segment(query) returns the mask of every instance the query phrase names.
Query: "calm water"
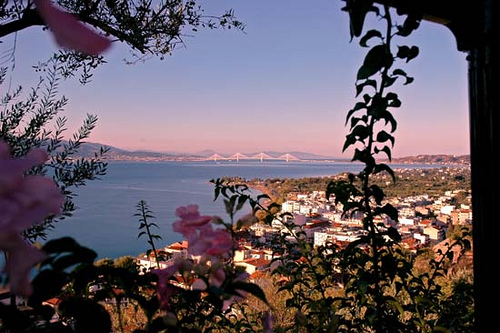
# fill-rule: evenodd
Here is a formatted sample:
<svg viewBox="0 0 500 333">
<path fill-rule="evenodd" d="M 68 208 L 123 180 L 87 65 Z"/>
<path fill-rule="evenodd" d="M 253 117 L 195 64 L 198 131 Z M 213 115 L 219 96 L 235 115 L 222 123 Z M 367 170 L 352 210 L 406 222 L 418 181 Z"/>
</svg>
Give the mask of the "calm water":
<svg viewBox="0 0 500 333">
<path fill-rule="evenodd" d="M 153 221 L 160 227 L 155 232 L 164 239 L 157 244 L 162 246 L 181 240 L 180 235 L 171 231 L 171 224 L 176 220 L 175 210 L 179 205 L 198 204 L 202 215 L 218 215 L 225 218 L 222 200 L 213 201 L 213 187 L 208 180 L 228 176 L 238 176 L 246 178 L 297 178 L 313 176 L 325 176 L 337 174 L 345 171 L 356 172 L 362 169 L 361 164 L 316 162 L 249 162 L 211 162 L 110 162 L 107 175 L 100 180 L 92 181 L 86 186 L 77 190 L 78 197 L 74 200 L 77 207 L 74 216 L 60 222 L 55 229 L 49 233 L 49 239 L 64 236 L 71 236 L 83 245 L 96 250 L 100 258 L 107 257 L 113 258 L 125 255 L 136 255 L 145 251 L 147 247 L 145 238 L 137 239 L 139 222 L 135 216 L 137 203 L 141 200 L 145 200 L 156 217 Z"/>
</svg>

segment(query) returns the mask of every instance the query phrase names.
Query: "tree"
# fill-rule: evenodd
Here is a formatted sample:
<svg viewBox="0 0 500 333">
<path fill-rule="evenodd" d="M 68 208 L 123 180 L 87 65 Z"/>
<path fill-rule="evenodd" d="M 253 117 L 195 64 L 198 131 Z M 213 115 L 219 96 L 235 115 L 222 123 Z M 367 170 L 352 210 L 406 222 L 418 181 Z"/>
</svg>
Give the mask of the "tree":
<svg viewBox="0 0 500 333">
<path fill-rule="evenodd" d="M 205 15 L 204 10 L 196 0 L 162 0 L 158 1 L 146 0 L 108 0 L 104 1 L 90 0 L 57 0 L 56 3 L 64 10 L 73 15 L 86 25 L 94 28 L 100 33 L 114 41 L 123 42 L 129 46 L 132 54 L 131 63 L 144 60 L 153 57 L 163 58 L 179 46 L 184 45 L 184 38 L 189 34 L 194 34 L 201 28 L 230 28 L 243 29 L 244 25 L 236 19 L 232 10 L 228 10 L 220 16 Z M 48 28 L 33 1 L 29 0 L 10 1 L 0 0 L 0 38 L 33 26 Z M 104 57 L 100 55 L 91 55 L 69 50 L 63 50 L 53 56 L 65 65 L 63 73 L 67 76 L 71 76 L 79 69 L 82 73 L 82 81 L 86 82 L 92 69 L 104 62 Z"/>
<path fill-rule="evenodd" d="M 33 87 L 27 97 L 23 96 L 24 91 L 20 86 L 12 93 L 6 93 L 2 95 L 2 111 L 0 111 L 0 139 L 9 145 L 13 156 L 18 157 L 24 156 L 33 148 L 43 148 L 50 156 L 46 163 L 31 169 L 29 173 L 51 176 L 65 197 L 61 216 L 47 218 L 43 223 L 32 226 L 24 232 L 24 237 L 32 241 L 38 238 L 46 239 L 47 230 L 53 228 L 58 221 L 70 216 L 75 209 L 73 200 L 75 196 L 74 191 L 76 187 L 83 186 L 90 180 L 96 180 L 107 172 L 107 164 L 103 159 L 107 149 L 103 147 L 90 158 L 76 158 L 75 156 L 96 125 L 97 121 L 97 116 L 89 114 L 79 129 L 67 140 L 63 140 L 66 129 L 67 118 L 60 115 L 69 101 L 66 97 L 57 97 L 61 69 L 58 62 L 54 60 L 48 69 L 46 77 L 41 79 L 37 86 Z M 0 73 L 0 87 L 3 87 L 6 71 L 4 68 Z"/>
<path fill-rule="evenodd" d="M 81 52 L 75 44 L 83 43 L 81 34 L 79 40 L 73 43 L 66 43 L 73 30 L 82 30 L 91 27 L 98 33 L 112 41 L 123 42 L 129 46 L 132 52 L 133 62 L 156 56 L 163 58 L 174 50 L 178 45 L 182 44 L 187 29 L 192 33 L 203 27 L 212 29 L 222 27 L 243 29 L 243 24 L 235 19 L 232 9 L 220 16 L 206 16 L 196 1 L 186 1 L 178 0 L 154 2 L 150 0 L 109 0 L 105 1 L 67 0 L 56 1 L 60 9 L 51 5 L 49 0 L 33 0 L 10 1 L 0 0 L 0 41 L 6 36 L 34 26 L 40 26 L 53 31 L 57 42 L 64 47 L 71 47 L 59 51 L 49 60 L 38 64 L 35 69 L 44 71 L 46 75 L 23 100 L 23 90 L 20 86 L 13 92 L 8 92 L 1 96 L 4 109 L 0 114 L 0 138 L 8 143 L 12 149 L 13 156 L 22 156 L 33 147 L 44 147 L 51 156 L 50 162 L 29 172 L 51 175 L 66 197 L 61 219 L 70 216 L 75 208 L 73 201 L 75 187 L 84 186 L 88 180 L 93 180 L 105 175 L 107 166 L 103 159 L 107 149 L 103 147 L 90 159 L 75 159 L 76 154 L 95 127 L 98 119 L 96 115 L 88 115 L 81 126 L 67 142 L 63 141 L 66 128 L 67 118 L 59 115 L 69 101 L 66 97 L 57 97 L 58 87 L 61 77 L 66 78 L 79 74 L 81 84 L 87 83 L 92 76 L 92 70 L 105 62 L 104 56 L 93 50 L 89 52 Z M 47 229 L 53 228 L 58 219 L 49 218 L 42 224 L 34 226 L 24 233 L 27 239 L 47 238 Z M 4 82 L 9 70 L 3 66 L 0 70 L 0 87 Z M 57 20 L 62 20 L 71 26 L 58 28 L 64 30 L 57 33 Z"/>
</svg>

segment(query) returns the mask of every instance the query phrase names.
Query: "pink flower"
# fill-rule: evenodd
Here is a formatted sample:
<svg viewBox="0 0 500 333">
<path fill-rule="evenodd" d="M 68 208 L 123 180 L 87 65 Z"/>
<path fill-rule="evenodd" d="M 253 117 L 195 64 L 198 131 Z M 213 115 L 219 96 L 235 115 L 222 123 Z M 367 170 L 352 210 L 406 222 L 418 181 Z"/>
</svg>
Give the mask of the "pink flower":
<svg viewBox="0 0 500 333">
<path fill-rule="evenodd" d="M 222 310 L 225 311 L 229 309 L 234 302 L 238 302 L 243 300 L 247 295 L 248 294 L 246 291 L 239 289 L 235 289 L 232 296 L 230 296 L 227 300 L 226 298 L 223 302 Z M 232 281 L 237 282 L 246 282 L 250 275 L 246 272 L 244 272 L 240 274 Z"/>
<path fill-rule="evenodd" d="M 158 277 L 157 288 L 157 295 L 160 305 L 161 309 L 169 309 L 169 303 L 171 296 L 172 296 L 179 292 L 179 289 L 170 283 L 170 280 L 179 267 L 179 265 L 177 262 L 172 265 L 164 269 L 155 269 L 150 272 L 154 274 Z"/>
<path fill-rule="evenodd" d="M 50 179 L 40 175 L 33 175 L 25 176 L 24 173 L 30 168 L 45 161 L 48 157 L 45 151 L 41 149 L 35 149 L 31 151 L 23 158 L 11 158 L 8 147 L 4 142 L 0 141 L 0 233 L 21 232 L 33 225 L 42 222 L 47 216 L 60 214 L 64 198 L 54 182 Z"/>
<path fill-rule="evenodd" d="M 35 264 L 44 259 L 44 254 L 24 241 L 21 237 L 20 233 L 33 225 L 41 222 L 50 215 L 60 214 L 64 198 L 54 182 L 50 179 L 40 175 L 25 175 L 25 172 L 34 166 L 43 163 L 48 157 L 45 151 L 38 149 L 31 150 L 24 158 L 12 158 L 9 151 L 9 146 L 0 140 L 0 250 L 5 251 L 7 260 L 5 270 L 8 274 L 12 293 L 22 295 L 28 295 L 32 292 L 29 282 L 29 271 Z"/>
<path fill-rule="evenodd" d="M 263 316 L 262 320 L 263 328 L 263 332 L 266 333 L 273 333 L 274 319 L 273 317 L 269 311 L 266 311 Z"/>
<path fill-rule="evenodd" d="M 198 205 L 190 205 L 186 206 L 182 206 L 177 208 L 175 214 L 181 219 L 173 223 L 173 231 L 181 233 L 185 237 L 189 239 L 196 231 L 206 225 L 211 221 L 213 217 L 209 216 L 201 216 L 198 210 Z"/>
<path fill-rule="evenodd" d="M 191 289 L 194 290 L 196 290 L 203 291 L 207 289 L 207 285 L 204 281 L 203 279 L 198 278 L 196 279 L 195 279 L 191 285 Z"/>
<path fill-rule="evenodd" d="M 225 272 L 223 268 L 220 268 L 216 270 L 212 270 L 210 275 L 209 278 L 209 284 L 218 288 L 220 288 L 224 282 L 226 278 L 226 276 Z"/>
<path fill-rule="evenodd" d="M 307 220 L 305 215 L 295 215 L 294 217 L 294 221 L 295 225 L 302 226 L 304 226 L 305 225 Z"/>
<path fill-rule="evenodd" d="M 9 146 L 4 142 L 0 140 L 0 195 L 18 186 L 18 184 L 23 181 L 24 173 L 34 166 L 44 163 L 48 157 L 46 152 L 41 149 L 35 149 L 30 151 L 25 157 L 13 159 L 11 156 Z"/>
<path fill-rule="evenodd" d="M 233 247 L 234 243 L 232 238 L 229 232 L 224 229 L 214 229 L 210 226 L 207 226 L 201 229 L 198 237 L 191 237 L 189 242 L 188 251 L 189 252 L 194 255 L 219 256 L 228 254 Z"/>
<path fill-rule="evenodd" d="M 0 233 L 0 249 L 8 252 L 5 270 L 9 277 L 10 289 L 11 292 L 17 295 L 30 295 L 32 291 L 31 285 L 29 279 L 29 273 L 33 266 L 42 261 L 46 257 L 44 253 L 32 246 L 22 239 L 19 233 Z"/>
<path fill-rule="evenodd" d="M 52 180 L 40 175 L 33 175 L 27 177 L 20 183 L 18 187 L 0 195 L 0 232 L 15 232 L 20 233 L 35 224 L 42 222 L 46 217 L 60 213 L 64 198 Z"/>
<path fill-rule="evenodd" d="M 111 44 L 110 40 L 88 28 L 69 13 L 62 11 L 52 4 L 51 0 L 33 0 L 40 15 L 53 33 L 56 41 L 60 46 L 91 55 L 97 55 L 107 50 Z"/>
</svg>

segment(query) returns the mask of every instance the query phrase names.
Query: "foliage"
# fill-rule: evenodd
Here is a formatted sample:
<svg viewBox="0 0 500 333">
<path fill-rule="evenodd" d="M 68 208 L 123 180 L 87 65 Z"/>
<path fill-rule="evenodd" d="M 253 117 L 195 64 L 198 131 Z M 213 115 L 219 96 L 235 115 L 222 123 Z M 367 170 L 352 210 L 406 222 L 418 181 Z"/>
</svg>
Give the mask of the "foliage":
<svg viewBox="0 0 500 333">
<path fill-rule="evenodd" d="M 398 94 L 387 90 L 402 79 L 405 86 L 414 81 L 402 68 L 396 67 L 399 61 L 409 62 L 418 55 L 418 47 L 399 44 L 395 47 L 393 39 L 407 36 L 419 26 L 420 18 L 412 16 L 406 17 L 401 24 L 395 23 L 389 6 L 357 8 L 353 1 L 348 1 L 347 10 L 354 12 L 361 9 L 363 18 L 369 12 L 373 12 L 380 22 L 386 23 L 384 32 L 373 29 L 361 36 L 358 22 L 354 22 L 353 34 L 360 37 L 360 46 L 366 47 L 373 42 L 357 74 L 356 95 L 362 98 L 347 114 L 346 124 L 351 128 L 344 145 L 344 150 L 354 148 L 353 161 L 362 163 L 364 167 L 359 174 L 348 174 L 345 179 L 333 180 L 327 186 L 327 197 L 332 196 L 336 204 L 342 204 L 345 215 L 362 213 L 365 234 L 342 250 L 330 243 L 319 247 L 313 247 L 304 228 L 290 220 L 293 216 L 286 213 L 275 216 L 272 211 L 273 203 L 263 210 L 269 213 L 262 218 L 267 224 L 277 218 L 286 230 L 281 234 L 277 260 L 281 263 L 273 273 L 286 277 L 286 282 L 281 289 L 289 293 L 287 306 L 296 309 L 295 324 L 288 329 L 299 332 L 302 326 L 307 332 L 387 332 L 392 331 L 430 332 L 436 330 L 452 330 L 457 327 L 448 320 L 442 320 L 449 315 L 443 311 L 458 299 L 444 297 L 439 277 L 446 276 L 456 248 L 470 249 L 469 232 L 465 230 L 443 250 L 438 250 L 438 256 L 429 260 L 429 270 L 419 273 L 413 270 L 415 257 L 403 249 L 400 243 L 401 237 L 396 228 L 388 224 L 376 221 L 398 221 L 398 210 L 386 201 L 386 196 L 381 187 L 373 181 L 376 175 L 387 174 L 396 182 L 395 172 L 386 164 L 377 162 L 377 156 L 382 155 L 391 160 L 391 150 L 394 145 L 397 122 L 391 110 L 402 106 Z M 230 196 L 234 201 L 246 197 L 233 182 L 223 187 L 216 181 L 216 193 L 235 193 L 241 197 Z M 460 300 L 467 304 L 464 317 L 469 320 L 472 307 L 471 298 L 465 295 Z M 342 286 L 343 293 L 339 295 L 336 291 L 336 286 Z M 470 320 L 465 327 L 471 327 Z"/>
<path fill-rule="evenodd" d="M 77 17 L 80 21 L 94 28 L 114 41 L 125 43 L 131 50 L 131 58 L 127 63 L 133 63 L 155 57 L 162 59 L 173 52 L 177 48 L 184 45 L 184 39 L 196 33 L 201 29 L 233 28 L 243 30 L 244 24 L 236 19 L 233 10 L 228 10 L 219 16 L 207 15 L 197 0 L 163 0 L 159 1 L 141 0 L 116 0 L 98 1 L 76 0 L 57 0 L 56 2 L 61 8 Z M 43 20 L 34 5 L 33 1 L 21 0 L 17 1 L 0 1 L 0 38 L 33 26 L 44 26 Z M 54 54 L 53 58 L 61 63 L 63 77 L 72 77 L 79 71 L 81 83 L 86 83 L 91 79 L 93 70 L 98 66 L 106 62 L 103 55 L 89 55 L 69 50 L 61 50 Z M 45 62 L 41 62 L 37 67 L 43 70 Z"/>
<path fill-rule="evenodd" d="M 26 302 L 34 311 L 26 313 L 15 307 L 0 305 L 1 330 L 24 332 L 109 332 L 113 329 L 121 331 L 133 328 L 135 332 L 269 332 L 273 330 L 272 318 L 281 318 L 275 324 L 275 331 L 304 332 L 402 332 L 467 331 L 472 328 L 472 280 L 455 266 L 456 252 L 469 249 L 470 230 L 455 231 L 445 245 L 435 251 L 413 254 L 403 248 L 398 230 L 388 222 L 398 221 L 398 211 L 386 199 L 386 194 L 374 180 L 376 175 L 386 174 L 396 182 L 395 172 L 386 164 L 377 162 L 377 156 L 382 155 L 390 160 L 397 124 L 391 110 L 402 106 L 398 95 L 388 89 L 402 79 L 405 86 L 414 80 L 396 63 L 410 61 L 419 54 L 416 46 L 394 45 L 394 37 L 408 37 L 419 25 L 420 17 L 409 16 L 397 24 L 388 6 L 375 7 L 369 2 L 346 1 L 351 17 L 351 32 L 363 48 L 373 41 L 357 74 L 356 95 L 362 99 L 348 112 L 346 122 L 350 129 L 343 150 L 354 149 L 353 160 L 365 165 L 361 172 L 330 181 L 326 186 L 326 195 L 342 206 L 345 215 L 362 214 L 364 233 L 345 247 L 329 242 L 322 246 L 314 246 L 306 226 L 290 213 L 282 213 L 280 205 L 265 194 L 252 198 L 247 185 L 213 179 L 215 200 L 222 197 L 229 220 L 201 215 L 195 205 L 177 208 L 176 214 L 180 219 L 173 224 L 174 231 L 181 233 L 188 242 L 187 251 L 167 262 L 158 257 L 154 241 L 161 237 L 152 233 L 152 212 L 144 201 L 138 202 L 139 236 L 146 235 L 158 269 L 142 270 L 129 259 L 95 261 L 98 254 L 69 238 L 51 240 L 41 248 L 47 255 L 32 282 L 33 292 Z M 16 102 L 20 95 L 20 90 L 3 98 L 5 109 L 0 115 L 2 122 L 1 138 L 13 146 L 15 156 L 22 156 L 30 147 L 44 147 L 53 155 L 50 163 L 31 172 L 51 175 L 66 194 L 65 215 L 73 210 L 71 189 L 104 173 L 106 165 L 99 160 L 104 151 L 89 160 L 72 161 L 72 156 L 96 124 L 92 116 L 67 145 L 61 142 L 66 118 L 54 118 L 67 102 L 64 98 L 56 100 L 57 74 L 65 70 L 55 65 L 48 75 L 43 96 L 38 98 L 40 86 L 34 89 L 25 102 Z M 167 54 L 180 39 L 180 29 L 186 22 L 195 28 L 204 25 L 195 2 L 160 2 L 159 10 L 151 10 L 149 1 L 112 1 L 100 2 L 60 1 L 61 5 L 79 16 L 82 20 L 128 43 L 142 54 L 159 55 Z M 283 227 L 273 246 L 273 281 L 280 282 L 265 290 L 257 283 L 250 281 L 244 267 L 237 265 L 234 258 L 238 247 L 238 235 L 258 221 L 270 225 L 278 222 Z M 3 1 L 1 16 L 8 22 L 0 26 L 0 33 L 4 33 L 11 23 L 32 25 L 42 23 L 29 3 L 20 1 L 17 6 L 9 6 Z M 385 25 L 384 33 L 374 29 L 362 34 L 363 20 L 370 11 Z M 48 220 L 40 229 L 26 231 L 27 238 L 43 237 L 45 228 L 51 227 L 55 220 Z M 264 307 L 260 313 L 251 310 L 251 300 L 244 301 L 250 293 Z M 125 314 L 132 309 L 141 312 L 140 322 L 130 323 Z M 248 204 L 252 214 L 237 219 L 238 213 Z M 265 291 L 275 293 L 282 298 L 269 302 Z M 60 301 L 55 309 L 43 303 L 51 298 Z M 55 131 L 44 130 L 47 123 L 55 119 Z M 218 21 L 223 25 L 229 24 L 231 15 Z M 153 32 L 157 28 L 168 35 Z"/>
<path fill-rule="evenodd" d="M 351 13 L 352 34 L 361 36 L 359 44 L 364 48 L 375 40 L 375 45 L 370 48 L 357 75 L 356 90 L 357 96 L 369 90 L 347 115 L 346 123 L 350 128 L 343 149 L 354 148 L 353 161 L 360 161 L 366 166 L 358 175 L 350 174 L 348 181 L 331 182 L 327 189 L 327 197 L 334 194 L 336 203 L 342 203 L 345 215 L 360 211 L 364 215 L 363 224 L 367 233 L 348 246 L 343 254 L 341 265 L 345 278 L 345 295 L 334 300 L 341 314 L 339 328 L 347 330 L 385 332 L 390 331 L 413 331 L 428 332 L 443 328 L 439 326 L 440 310 L 438 304 L 443 303 L 441 287 L 436 281 L 435 277 L 444 275 L 446 271 L 445 260 L 453 260 L 453 247 L 471 248 L 466 233 L 450 244 L 439 260 L 430 259 L 430 271 L 416 276 L 412 270 L 414 259 L 405 253 L 399 244 L 401 237 L 394 227 L 376 222 L 377 217 L 398 221 L 398 212 L 393 206 L 385 201 L 385 195 L 381 188 L 372 182 L 372 175 L 386 173 L 396 180 L 394 172 L 387 164 L 377 163 L 375 156 L 383 154 L 391 161 L 391 149 L 396 141 L 393 135 L 397 127 L 397 123 L 390 110 L 401 107 L 401 103 L 396 92 L 386 91 L 402 78 L 404 86 L 414 81 L 403 69 L 394 66 L 401 60 L 407 63 L 418 55 L 418 46 L 394 45 L 394 37 L 408 37 L 419 25 L 420 17 L 408 15 L 401 24 L 395 23 L 389 6 L 361 8 L 348 1 L 346 9 Z M 357 11 L 365 15 L 371 11 L 385 26 L 384 32 L 373 29 L 363 34 L 359 22 L 353 22 L 353 14 Z"/>
<path fill-rule="evenodd" d="M 466 167 L 437 167 L 435 168 L 422 168 L 394 169 L 394 175 L 397 181 L 392 183 L 392 176 L 384 173 L 374 174 L 371 178 L 374 184 L 384 189 L 387 197 L 405 197 L 421 195 L 427 195 L 435 197 L 445 195 L 445 191 L 462 191 L 453 198 L 454 204 L 470 204 L 468 197 L 470 189 L 470 169 Z M 310 193 L 314 191 L 324 191 L 329 183 L 336 180 L 347 178 L 347 174 L 343 174 L 323 177 L 287 178 L 279 178 L 263 179 L 257 178 L 251 179 L 247 179 L 240 177 L 228 177 L 223 179 L 230 183 L 246 184 L 252 188 L 263 188 L 272 198 L 278 202 L 283 202 L 287 200 L 295 200 L 296 194 L 306 193 Z"/>
<path fill-rule="evenodd" d="M 72 215 L 75 208 L 74 200 L 75 196 L 74 190 L 78 187 L 83 186 L 90 180 L 94 180 L 106 174 L 107 168 L 107 163 L 103 161 L 107 148 L 103 147 L 91 158 L 86 159 L 75 157 L 79 149 L 95 127 L 97 122 L 97 116 L 89 114 L 80 127 L 68 140 L 64 140 L 64 135 L 67 130 L 67 117 L 59 115 L 68 104 L 68 99 L 64 96 L 58 98 L 58 90 L 62 67 L 57 61 L 53 61 L 45 77 L 41 78 L 37 86 L 32 88 L 25 97 L 23 87 L 16 88 L 13 92 L 6 92 L 2 97 L 2 111 L 0 111 L 0 138 L 10 145 L 13 156 L 24 156 L 30 149 L 40 147 L 46 150 L 50 156 L 50 160 L 40 167 L 33 168 L 30 172 L 34 174 L 40 174 L 52 177 L 66 198 L 61 217 L 57 218 L 49 218 L 43 223 L 32 227 L 24 232 L 25 237 L 33 241 L 39 238 L 46 239 L 48 230 L 54 227 L 57 222 Z M 7 70 L 3 69 L 0 76 L 0 85 L 4 84 Z"/>
<path fill-rule="evenodd" d="M 274 281 L 281 281 L 276 294 L 284 298 L 284 304 L 272 306 L 271 313 L 283 318 L 283 310 L 288 310 L 287 319 L 275 324 L 276 331 L 305 332 L 342 332 L 355 331 L 378 332 L 399 331 L 422 332 L 468 329 L 472 327 L 472 314 L 471 280 L 460 278 L 450 281 L 450 272 L 457 267 L 454 263 L 457 248 L 469 249 L 470 232 L 465 229 L 435 254 L 430 250 L 416 256 L 405 250 L 398 241 L 377 237 L 379 269 L 375 269 L 373 253 L 369 246 L 370 232 L 344 249 L 332 243 L 315 247 L 305 228 L 297 224 L 289 213 L 276 213 L 274 202 L 265 204 L 250 198 L 245 184 L 226 183 L 214 180 L 216 196 L 220 195 L 235 202 L 248 201 L 256 216 L 261 216 L 261 222 L 269 224 L 277 219 L 282 223 L 283 229 L 274 250 L 276 267 L 273 271 Z M 466 321 L 453 320 L 449 310 L 460 304 L 464 307 L 460 316 Z M 384 323 L 378 323 L 376 315 L 384 315 Z M 416 271 L 418 261 L 424 265 Z M 268 198 L 263 194 L 259 199 Z M 250 301 L 249 306 L 256 307 Z M 381 288 L 380 293 L 374 288 Z"/>
<path fill-rule="evenodd" d="M 235 265 L 233 257 L 237 244 L 235 237 L 238 231 L 248 226 L 247 222 L 233 220 L 226 222 L 217 217 L 204 217 L 199 215 L 195 206 L 179 207 L 179 225 L 189 228 L 192 221 L 198 224 L 190 231 L 190 244 L 186 256 L 174 257 L 162 268 L 159 263 L 167 263 L 157 259 L 158 269 L 142 270 L 131 258 L 121 258 L 116 260 L 104 259 L 94 262 L 97 256 L 95 252 L 80 245 L 71 238 L 66 237 L 49 241 L 41 249 L 49 255 L 40 265 L 40 270 L 31 283 L 34 290 L 26 304 L 33 308 L 32 318 L 22 322 L 8 320 L 6 313 L 14 319 L 26 316 L 22 311 L 6 306 L 0 306 L 0 316 L 3 320 L 3 327 L 17 331 L 40 332 L 110 332 L 112 327 L 122 332 L 127 327 L 135 327 L 137 332 L 203 332 L 213 330 L 221 332 L 253 332 L 262 326 L 260 320 L 249 320 L 237 303 L 248 295 L 252 295 L 267 305 L 265 293 L 258 285 L 248 281 L 248 276 L 242 267 Z M 153 216 L 150 210 L 142 200 L 138 206 L 141 216 Z M 226 208 L 233 213 L 238 212 L 241 208 L 226 201 Z M 60 300 L 55 309 L 43 303 L 49 299 Z M 129 317 L 131 312 L 139 312 L 141 320 L 135 322 Z M 152 227 L 146 218 L 144 223 Z"/>
<path fill-rule="evenodd" d="M 152 222 L 148 221 L 154 217 L 147 204 L 143 199 L 137 205 L 137 213 L 133 215 L 139 217 L 140 227 L 139 225 L 139 230 L 145 229 L 145 231 L 141 231 L 138 235 L 138 239 L 145 234 L 148 238 L 147 242 L 151 248 L 147 250 L 146 255 L 148 258 L 152 252 L 159 269 L 159 263 L 160 259 L 160 255 L 157 251 L 155 245 L 155 240 L 162 240 L 161 235 L 153 234 L 151 228 L 153 227 L 158 228 L 158 225 Z"/>
</svg>

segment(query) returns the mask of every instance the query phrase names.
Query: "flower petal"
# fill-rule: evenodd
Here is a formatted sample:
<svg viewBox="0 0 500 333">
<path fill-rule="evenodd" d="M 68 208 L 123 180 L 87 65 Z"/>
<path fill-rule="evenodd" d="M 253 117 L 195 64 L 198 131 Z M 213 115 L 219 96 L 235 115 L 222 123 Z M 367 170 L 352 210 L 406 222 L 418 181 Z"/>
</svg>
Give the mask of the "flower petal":
<svg viewBox="0 0 500 333">
<path fill-rule="evenodd" d="M 18 233 L 0 233 L 0 248 L 8 253 L 5 269 L 9 277 L 10 291 L 17 295 L 29 296 L 32 292 L 32 288 L 29 279 L 30 270 L 38 263 L 42 261 L 47 256 L 42 252 L 24 241 Z"/>
<path fill-rule="evenodd" d="M 91 55 L 97 55 L 107 50 L 111 44 L 110 40 L 92 30 L 79 21 L 72 15 L 57 8 L 48 0 L 34 0 L 40 15 L 51 30 L 57 43 L 61 46 Z"/>
</svg>

